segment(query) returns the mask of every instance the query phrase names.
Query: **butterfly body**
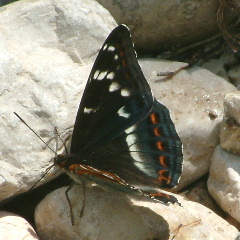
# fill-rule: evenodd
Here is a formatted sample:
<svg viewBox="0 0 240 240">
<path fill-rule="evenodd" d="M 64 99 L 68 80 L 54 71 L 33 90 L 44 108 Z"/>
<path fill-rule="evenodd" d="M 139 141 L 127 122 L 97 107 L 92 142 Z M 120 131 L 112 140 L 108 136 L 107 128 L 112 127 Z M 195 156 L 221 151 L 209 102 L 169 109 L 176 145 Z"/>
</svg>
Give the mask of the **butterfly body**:
<svg viewBox="0 0 240 240">
<path fill-rule="evenodd" d="M 129 32 L 126 26 L 120 25 L 112 31 L 101 49 L 92 69 L 81 101 L 75 123 L 69 155 L 55 157 L 55 164 L 64 169 L 76 182 L 87 181 L 92 181 L 101 186 L 114 190 L 137 194 L 145 194 L 165 203 L 177 201 L 175 197 L 169 195 L 156 192 L 157 188 L 171 188 L 177 185 L 182 169 L 182 148 L 181 141 L 176 131 L 167 108 L 152 97 L 151 91 L 138 63 Z"/>
</svg>

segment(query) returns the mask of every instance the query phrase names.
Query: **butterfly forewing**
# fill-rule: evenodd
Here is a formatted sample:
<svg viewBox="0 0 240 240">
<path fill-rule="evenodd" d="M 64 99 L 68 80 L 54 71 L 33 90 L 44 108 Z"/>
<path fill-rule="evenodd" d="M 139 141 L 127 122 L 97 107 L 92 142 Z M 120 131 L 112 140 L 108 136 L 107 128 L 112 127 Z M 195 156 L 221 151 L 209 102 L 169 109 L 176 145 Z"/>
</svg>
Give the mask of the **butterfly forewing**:
<svg viewBox="0 0 240 240">
<path fill-rule="evenodd" d="M 145 78 L 137 61 L 136 56 L 131 39 L 130 34 L 126 26 L 121 25 L 113 30 L 103 45 L 95 62 L 91 72 L 81 101 L 74 128 L 71 147 L 71 153 L 83 152 L 87 154 L 92 152 L 110 141 L 122 132 L 127 128 L 138 122 L 146 116 L 152 108 L 153 100 L 150 88 Z"/>
</svg>

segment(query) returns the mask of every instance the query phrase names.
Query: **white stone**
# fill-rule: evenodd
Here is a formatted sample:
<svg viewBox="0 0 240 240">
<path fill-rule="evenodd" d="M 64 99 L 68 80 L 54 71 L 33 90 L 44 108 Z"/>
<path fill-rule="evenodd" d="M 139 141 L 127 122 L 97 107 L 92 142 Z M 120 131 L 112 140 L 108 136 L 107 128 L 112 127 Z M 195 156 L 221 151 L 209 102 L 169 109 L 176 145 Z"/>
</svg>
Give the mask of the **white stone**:
<svg viewBox="0 0 240 240">
<path fill-rule="evenodd" d="M 56 127 L 64 139 L 70 136 L 82 93 L 92 65 L 92 61 L 107 36 L 116 24 L 107 11 L 93 1 L 87 0 L 75 0 L 70 2 L 65 0 L 52 1 L 34 0 L 16 2 L 0 9 L 0 41 L 0 94 L 1 98 L 0 117 L 1 126 L 0 131 L 1 138 L 0 199 L 3 199 L 17 192 L 24 191 L 37 181 L 51 163 L 51 159 L 55 156 L 31 131 L 26 128 L 12 112 L 16 111 L 54 150 L 56 145 L 54 133 L 54 127 Z M 222 118 L 223 109 L 222 104 L 224 94 L 236 90 L 232 85 L 208 71 L 196 67 L 182 71 L 171 79 L 155 82 L 157 73 L 165 72 L 174 70 L 183 64 L 155 60 L 142 63 L 146 78 L 150 79 L 154 94 L 159 100 L 169 108 L 177 129 L 184 145 L 184 153 L 185 163 L 180 187 L 185 186 L 208 172 L 211 156 L 214 148 L 218 142 L 218 125 Z M 193 223 L 197 218 L 190 219 L 188 223 L 182 220 L 170 226 L 172 230 L 176 229 L 180 223 L 184 224 Z M 52 205 L 53 210 L 56 205 Z M 124 226 L 129 226 L 128 222 Z"/>
<path fill-rule="evenodd" d="M 227 80 L 228 82 L 229 80 L 229 79 L 228 75 L 224 66 L 224 62 L 223 59 L 212 59 L 205 61 L 203 65 L 201 67 L 206 69 L 219 76 Z"/>
<path fill-rule="evenodd" d="M 219 31 L 216 19 L 217 11 L 219 7 L 219 3 L 218 0 L 203 1 L 191 0 L 182 1 L 176 0 L 160 0 L 156 1 L 140 0 L 136 1 L 130 0 L 96 0 L 100 3 L 111 13 L 118 23 L 123 23 L 129 26 L 133 36 L 135 44 L 141 49 L 143 49 L 149 52 L 149 50 L 155 51 L 161 49 L 166 49 L 167 51 L 174 46 L 188 46 L 188 43 L 195 43 L 211 37 Z M 229 17 L 239 16 L 239 11 L 234 13 L 232 10 L 228 17 L 225 13 L 224 20 L 228 20 Z"/>
<path fill-rule="evenodd" d="M 222 149 L 220 145 L 216 147 L 213 155 L 211 163 L 210 173 L 208 181 L 208 187 L 209 191 L 212 196 L 223 210 L 230 214 L 235 219 L 240 222 L 240 156 L 229 153 Z"/>
<path fill-rule="evenodd" d="M 57 189 L 46 197 L 38 206 L 35 213 L 35 220 L 38 233 L 42 240 L 47 240 L 52 239 L 57 240 L 74 239 L 103 240 L 108 239 L 121 240 L 126 239 L 130 240 L 143 239 L 171 239 L 175 236 L 174 240 L 184 240 L 182 239 L 194 240 L 198 239 L 205 240 L 214 239 L 223 240 L 235 240 L 238 232 L 236 228 L 232 226 L 212 211 L 201 205 L 184 199 L 178 196 L 178 200 L 182 203 L 182 207 L 175 204 L 167 206 L 154 201 L 142 196 L 125 195 L 124 193 L 116 192 L 109 192 L 97 187 L 86 188 L 85 205 L 82 217 L 79 216 L 82 208 L 83 195 L 81 185 L 76 185 L 69 193 L 71 203 L 73 207 L 74 219 L 74 227 L 71 223 L 69 208 L 66 198 L 65 193 L 66 188 Z"/>
<path fill-rule="evenodd" d="M 31 225 L 23 218 L 10 212 L 0 211 L 0 239 L 3 240 L 39 240 L 36 233 Z"/>
<path fill-rule="evenodd" d="M 12 112 L 17 112 L 55 151 L 56 141 L 54 131 L 55 126 L 58 130 L 61 136 L 65 139 L 71 132 L 83 90 L 92 66 L 92 62 L 104 41 L 110 32 L 117 24 L 108 12 L 96 2 L 88 0 L 76 0 L 70 1 L 62 0 L 36 1 L 28 0 L 15 2 L 0 9 L 0 98 L 0 137 L 0 151 L 1 157 L 0 178 L 0 200 L 8 197 L 17 192 L 25 190 L 33 185 L 45 171 L 46 167 L 52 163 L 53 154 Z"/>
<path fill-rule="evenodd" d="M 226 94 L 225 98 L 224 99 L 224 113 L 226 116 L 234 118 L 239 124 L 240 122 L 240 94 L 238 90 L 237 91 L 230 93 Z"/>
<path fill-rule="evenodd" d="M 232 66 L 228 72 L 228 74 L 234 84 L 237 88 L 239 91 L 240 87 L 240 66 L 239 64 L 237 65 Z"/>
<path fill-rule="evenodd" d="M 169 109 L 172 119 L 175 124 L 176 128 L 183 143 L 184 163 L 183 173 L 179 185 L 177 189 L 184 187 L 191 183 L 208 172 L 212 154 L 215 148 L 219 143 L 219 125 L 223 117 L 223 100 L 226 93 L 232 92 L 237 90 L 234 86 L 222 78 L 204 69 L 197 67 L 193 67 L 189 69 L 181 71 L 170 79 L 165 79 L 157 76 L 158 73 L 174 71 L 187 64 L 167 61 L 145 59 L 140 61 L 145 77 L 149 80 L 154 96 Z"/>
<path fill-rule="evenodd" d="M 221 124 L 220 137 L 220 143 L 222 148 L 231 153 L 240 155 L 240 140 L 239 142 L 240 136 L 240 94 L 238 90 L 237 92 L 226 94 L 225 98 L 224 99 L 224 116 L 223 120 Z"/>
</svg>

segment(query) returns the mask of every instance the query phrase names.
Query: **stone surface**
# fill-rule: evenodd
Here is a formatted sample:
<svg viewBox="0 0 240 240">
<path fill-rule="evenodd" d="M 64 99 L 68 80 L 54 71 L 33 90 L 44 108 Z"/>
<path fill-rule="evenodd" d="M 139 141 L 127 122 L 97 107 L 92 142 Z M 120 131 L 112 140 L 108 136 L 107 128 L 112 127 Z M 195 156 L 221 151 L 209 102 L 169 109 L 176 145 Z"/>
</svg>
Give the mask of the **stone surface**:
<svg viewBox="0 0 240 240">
<path fill-rule="evenodd" d="M 196 67 L 191 68 L 187 70 L 182 70 L 171 79 L 162 79 L 156 75 L 162 72 L 172 72 L 185 64 L 181 63 L 146 59 L 140 61 L 142 68 L 147 79 L 149 80 L 154 96 L 170 110 L 171 116 L 181 139 L 183 143 L 184 163 L 183 173 L 179 185 L 177 189 L 184 187 L 198 179 L 209 171 L 210 162 L 212 154 L 219 141 L 219 125 L 223 117 L 223 98 L 226 93 L 236 91 L 236 88 L 228 82 L 212 73 L 207 70 Z"/>
<path fill-rule="evenodd" d="M 210 209 L 218 215 L 225 219 L 227 214 L 218 206 L 216 202 L 211 196 L 209 193 L 207 186 L 207 182 L 208 176 L 204 176 L 204 177 L 198 180 L 182 190 L 179 194 L 189 200 L 199 203 L 204 206 Z"/>
<path fill-rule="evenodd" d="M 211 163 L 210 173 L 208 181 L 208 187 L 209 191 L 212 196 L 223 210 L 230 214 L 235 219 L 240 222 L 240 156 L 229 153 L 222 149 L 220 145 L 216 147 L 213 155 Z"/>
<path fill-rule="evenodd" d="M 31 225 L 23 218 L 12 213 L 1 211 L 0 212 L 0 239 L 3 240 L 36 240 L 40 239 L 38 238 L 36 233 Z"/>
<path fill-rule="evenodd" d="M 0 21 L 1 25 L 0 34 L 0 77 L 1 81 L 0 90 L 1 101 L 0 120 L 1 124 L 0 133 L 1 137 L 0 200 L 29 188 L 39 179 L 55 155 L 42 143 L 36 137 L 12 112 L 17 112 L 55 151 L 56 145 L 56 138 L 54 132 L 56 126 L 63 139 L 69 139 L 71 133 L 82 92 L 92 66 L 92 61 L 109 33 L 116 25 L 113 19 L 107 11 L 93 1 L 87 0 L 80 1 L 75 0 L 70 2 L 65 0 L 53 1 L 34 0 L 36 1 L 20 1 L 7 6 L 0 9 Z M 196 67 L 179 72 L 171 79 L 161 79 L 157 77 L 157 73 L 172 71 L 185 64 L 153 60 L 145 60 L 141 62 L 146 78 L 150 80 L 154 96 L 169 108 L 174 122 L 184 145 L 184 170 L 180 184 L 179 189 L 187 185 L 205 174 L 209 169 L 210 160 L 214 147 L 218 144 L 219 124 L 222 120 L 223 104 L 223 95 L 236 90 L 232 85 L 208 71 Z M 158 229 L 167 225 L 165 221 L 153 212 L 152 218 L 158 220 L 155 227 L 151 221 L 145 225 L 144 221 L 136 222 L 136 228 L 147 230 L 146 234 L 154 237 L 159 231 L 150 231 L 149 228 Z M 188 223 L 181 218 L 179 222 L 172 224 L 170 230 L 181 237 L 181 229 L 195 227 L 196 218 L 190 218 Z M 127 230 L 131 227 L 128 222 L 123 222 L 121 226 Z M 163 237 L 169 234 L 169 228 L 161 233 Z M 131 236 L 136 237 L 135 232 L 130 230 Z M 184 225 L 178 229 L 179 224 Z M 103 229 L 107 228 L 104 224 Z"/>
<path fill-rule="evenodd" d="M 221 77 L 228 81 L 229 81 L 229 78 L 226 70 L 224 66 L 224 61 L 221 59 L 210 59 L 203 63 L 201 67 L 202 67 Z"/>
<path fill-rule="evenodd" d="M 74 226 L 71 224 L 69 206 L 66 199 L 65 192 L 66 188 L 62 188 L 55 191 L 48 195 L 38 206 L 35 213 L 36 224 L 38 233 L 42 240 L 89 239 L 99 240 L 112 239 L 119 240 L 126 239 L 130 240 L 143 239 L 171 239 L 175 236 L 174 240 L 190 239 L 196 239 L 207 240 L 211 239 L 226 240 L 234 240 L 237 235 L 238 231 L 224 220 L 202 205 L 184 199 L 180 197 L 177 198 L 183 206 L 173 205 L 166 206 L 148 199 L 147 197 L 127 195 L 119 192 L 109 192 L 97 187 L 86 187 L 85 204 L 82 217 L 79 216 L 82 208 L 82 202 L 83 198 L 81 185 L 76 185 L 69 191 L 70 200 L 73 207 L 74 219 Z"/>
<path fill-rule="evenodd" d="M 201 40 L 214 34 L 219 31 L 218 28 L 216 16 L 219 3 L 217 0 L 203 1 L 186 1 L 170 0 L 166 1 L 164 0 L 152 1 L 140 0 L 136 1 L 128 0 L 98 0 L 105 8 L 109 10 L 109 11 L 119 24 L 123 23 L 129 26 L 135 43 L 138 48 L 143 49 L 149 52 L 149 50 L 155 51 L 161 49 L 168 49 L 169 47 L 185 45 L 185 46 L 189 43 Z"/>
<path fill-rule="evenodd" d="M 237 88 L 239 91 L 240 87 L 240 65 L 238 64 L 233 66 L 232 66 L 228 72 L 229 77 L 234 84 Z"/>
<path fill-rule="evenodd" d="M 65 0 L 50 1 L 38 0 L 30 1 L 20 1 L 0 8 L 0 78 L 1 82 L 0 87 L 0 122 L 1 126 L 0 131 L 1 160 L 0 175 L 0 200 L 31 187 L 40 177 L 51 163 L 54 155 L 12 112 L 17 112 L 55 151 L 56 145 L 56 138 L 54 132 L 56 126 L 60 134 L 65 139 L 71 133 L 82 92 L 92 66 L 92 59 L 95 57 L 106 37 L 115 26 L 114 20 L 107 11 L 96 2 L 88 0 L 74 0 L 70 2 Z"/>
<path fill-rule="evenodd" d="M 238 92 L 233 92 L 235 93 L 230 93 L 225 96 L 224 101 L 224 116 L 223 120 L 221 124 L 220 139 L 220 143 L 222 148 L 231 153 L 240 155 L 240 93 Z"/>
</svg>

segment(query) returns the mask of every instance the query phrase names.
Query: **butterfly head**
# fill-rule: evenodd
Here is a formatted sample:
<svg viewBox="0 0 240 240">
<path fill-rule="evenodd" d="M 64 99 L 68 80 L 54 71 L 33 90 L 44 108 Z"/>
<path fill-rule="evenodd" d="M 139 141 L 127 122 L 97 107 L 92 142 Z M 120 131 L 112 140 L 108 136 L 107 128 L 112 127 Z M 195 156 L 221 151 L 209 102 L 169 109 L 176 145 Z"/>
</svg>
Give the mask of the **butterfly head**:
<svg viewBox="0 0 240 240">
<path fill-rule="evenodd" d="M 86 160 L 82 159 L 78 154 L 58 154 L 54 159 L 54 163 L 53 165 L 63 169 L 66 170 L 70 170 L 71 166 L 75 165 L 76 164 L 86 164 Z"/>
<path fill-rule="evenodd" d="M 64 154 L 61 154 L 57 155 L 54 159 L 54 165 L 56 165 L 61 168 L 65 168 L 66 167 L 67 159 L 67 155 Z"/>
</svg>

